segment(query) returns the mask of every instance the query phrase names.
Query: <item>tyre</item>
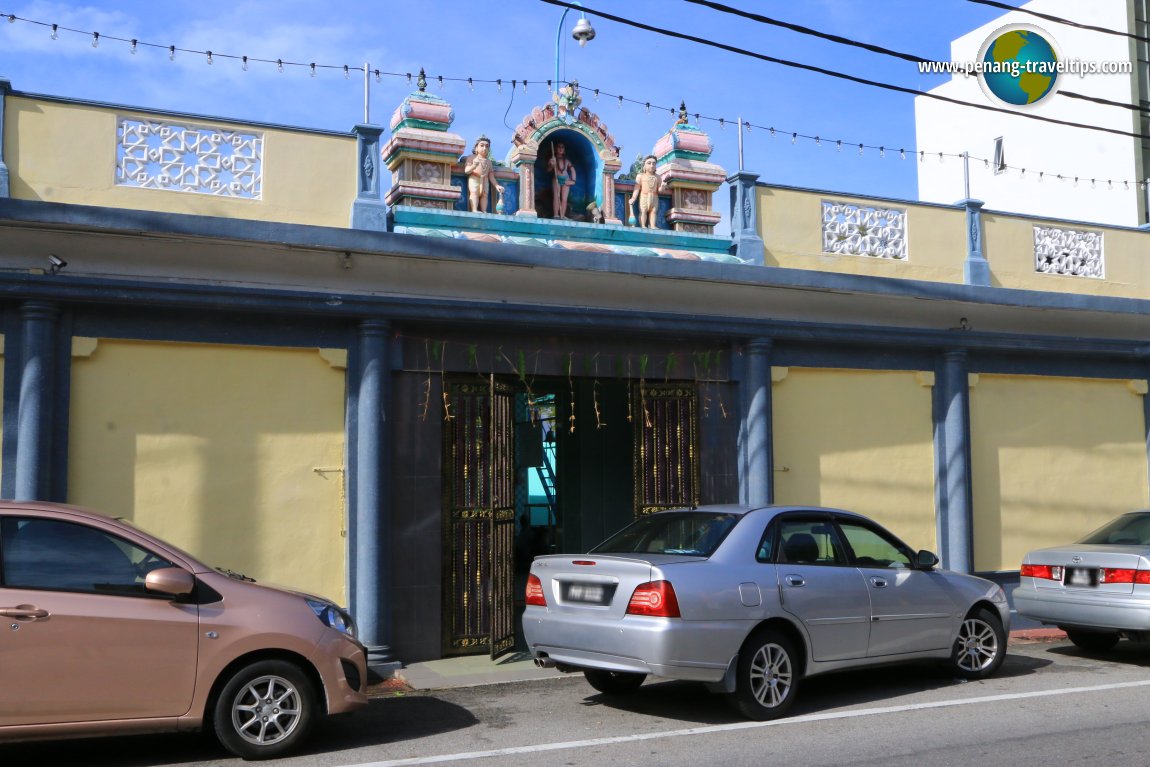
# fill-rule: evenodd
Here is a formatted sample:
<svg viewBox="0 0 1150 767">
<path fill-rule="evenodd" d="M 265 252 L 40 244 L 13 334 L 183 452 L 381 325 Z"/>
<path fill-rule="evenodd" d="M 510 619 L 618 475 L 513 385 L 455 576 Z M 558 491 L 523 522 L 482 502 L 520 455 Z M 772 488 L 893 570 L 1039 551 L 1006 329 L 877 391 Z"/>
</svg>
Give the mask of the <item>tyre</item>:
<svg viewBox="0 0 1150 767">
<path fill-rule="evenodd" d="M 296 665 L 283 661 L 268 660 L 252 664 L 235 673 L 221 691 L 213 712 L 213 725 L 217 738 L 226 749 L 243 759 L 254 760 L 280 757 L 297 747 L 304 739 L 318 714 L 318 700 L 310 680 Z"/>
<path fill-rule="evenodd" d="M 1074 645 L 1088 652 L 1105 652 L 1114 648 L 1120 638 L 1118 632 L 1100 632 L 1073 630 L 1067 630 L 1067 636 Z"/>
<path fill-rule="evenodd" d="M 1007 640 L 1001 621 L 996 613 L 986 608 L 979 608 L 971 613 L 963 620 L 956 638 L 950 662 L 951 671 L 960 678 L 971 680 L 983 679 L 993 674 L 1005 659 Z"/>
<path fill-rule="evenodd" d="M 621 695 L 633 693 L 639 688 L 647 675 L 639 673 L 607 671 L 603 670 L 585 669 L 584 674 L 587 681 L 593 688 L 602 693 L 610 695 Z"/>
<path fill-rule="evenodd" d="M 773 630 L 763 630 L 756 633 L 749 638 L 740 652 L 737 667 L 736 688 L 730 697 L 735 709 L 750 719 L 762 721 L 784 716 L 790 709 L 796 696 L 799 682 L 798 659 L 791 641 L 785 635 Z"/>
</svg>

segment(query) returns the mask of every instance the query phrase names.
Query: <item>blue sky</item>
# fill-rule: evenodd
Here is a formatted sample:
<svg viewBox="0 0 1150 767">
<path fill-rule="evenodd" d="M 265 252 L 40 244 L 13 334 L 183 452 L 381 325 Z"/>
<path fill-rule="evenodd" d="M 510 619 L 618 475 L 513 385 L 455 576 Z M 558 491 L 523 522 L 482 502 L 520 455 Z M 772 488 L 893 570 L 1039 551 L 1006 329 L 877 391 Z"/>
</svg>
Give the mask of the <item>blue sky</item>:
<svg viewBox="0 0 1150 767">
<path fill-rule="evenodd" d="M 535 0 L 434 0 L 327 3 L 295 0 L 202 0 L 192 3 L 145 0 L 78 3 L 41 0 L 0 0 L 0 12 L 21 20 L 0 23 L 0 73 L 18 91 L 262 122 L 345 131 L 364 119 L 363 75 L 343 76 L 342 64 L 404 74 L 425 68 L 433 82 L 429 89 L 452 103 L 457 117 L 452 129 L 470 142 L 481 133 L 491 136 L 496 157 L 505 157 L 512 130 L 532 107 L 549 101 L 545 80 L 554 77 L 556 31 L 564 9 Z M 897 148 L 915 149 L 913 97 L 834 79 L 635 29 L 588 14 L 598 36 L 582 49 L 569 37 L 579 12 L 571 11 L 561 37 L 561 78 L 580 80 L 586 106 L 599 114 L 622 147 L 625 168 L 639 153 L 646 154 L 674 120 L 667 110 L 685 100 L 691 114 L 747 120 L 757 127 L 744 134 L 745 166 L 765 182 L 903 198 L 916 197 L 915 162 L 898 158 Z M 766 0 L 727 0 L 727 5 L 929 58 L 949 60 L 949 41 L 1001 15 L 995 9 L 960 0 L 807 0 L 801 3 Z M 778 57 L 927 91 L 946 76 L 919 74 L 914 64 L 752 22 L 679 0 L 585 0 L 591 8 Z M 386 124 L 396 106 L 414 87 L 401 76 L 371 82 L 371 122 Z M 699 123 L 716 145 L 712 160 L 733 172 L 738 166 L 738 129 L 705 119 Z M 199 56 L 139 46 L 136 55 L 111 36 L 213 52 L 213 65 Z M 310 76 L 308 68 L 251 63 L 248 70 L 222 54 L 337 66 Z M 101 34 L 95 49 L 91 37 L 63 31 L 53 41 L 49 29 L 22 18 Z M 505 81 L 501 93 L 494 84 L 436 83 L 435 76 Z M 646 107 L 591 94 L 594 89 L 653 105 Z M 890 147 L 884 159 L 874 149 L 858 154 L 857 143 Z M 823 137 L 823 144 L 789 138 L 792 131 Z M 963 147 L 923 147 L 927 150 L 957 152 Z M 512 78 L 529 85 L 511 90 Z M 760 126 L 775 126 L 775 138 Z"/>
</svg>

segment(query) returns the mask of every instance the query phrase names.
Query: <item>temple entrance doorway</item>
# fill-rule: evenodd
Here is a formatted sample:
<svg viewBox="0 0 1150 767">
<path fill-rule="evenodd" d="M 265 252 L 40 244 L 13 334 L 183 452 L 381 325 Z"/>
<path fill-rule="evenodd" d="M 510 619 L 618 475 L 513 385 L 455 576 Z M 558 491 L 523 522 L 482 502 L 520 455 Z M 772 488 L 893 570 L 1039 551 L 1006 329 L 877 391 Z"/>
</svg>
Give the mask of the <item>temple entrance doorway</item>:
<svg viewBox="0 0 1150 767">
<path fill-rule="evenodd" d="M 531 390 L 489 376 L 487 381 L 472 376 L 447 385 L 449 415 L 444 427 L 444 655 L 487 653 L 493 658 L 523 646 L 519 627 L 530 560 L 541 554 L 586 551 L 645 512 L 698 503 L 697 394 L 695 384 L 646 384 L 625 380 L 559 379 L 532 382 Z"/>
</svg>

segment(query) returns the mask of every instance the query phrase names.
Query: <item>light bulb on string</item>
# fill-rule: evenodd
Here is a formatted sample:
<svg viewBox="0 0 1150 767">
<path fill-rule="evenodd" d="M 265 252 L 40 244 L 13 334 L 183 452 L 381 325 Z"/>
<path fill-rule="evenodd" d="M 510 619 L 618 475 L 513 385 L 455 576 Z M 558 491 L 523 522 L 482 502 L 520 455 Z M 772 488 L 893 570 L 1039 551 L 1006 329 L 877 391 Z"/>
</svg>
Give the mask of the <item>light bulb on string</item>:
<svg viewBox="0 0 1150 767">
<path fill-rule="evenodd" d="M 1092 178 L 1090 181 L 1091 181 L 1091 189 L 1095 189 L 1096 188 L 1095 179 Z"/>
<path fill-rule="evenodd" d="M 135 38 L 130 41 L 130 54 L 135 55 L 137 54 L 137 48 L 138 42 Z"/>
<path fill-rule="evenodd" d="M 650 112 L 650 102 L 646 102 L 645 105 L 646 112 L 649 116 Z"/>
<path fill-rule="evenodd" d="M 51 34 L 50 36 L 52 40 L 58 40 L 58 24 L 53 23 L 51 26 Z"/>
<path fill-rule="evenodd" d="M 213 65 L 213 56 L 212 51 L 208 50 L 210 51 L 206 51 L 206 61 L 208 65 Z"/>
<path fill-rule="evenodd" d="M 99 32 L 93 32 L 92 35 L 93 36 L 92 43 L 92 48 L 98 48 L 100 36 Z"/>
<path fill-rule="evenodd" d="M 310 65 L 310 76 L 314 78 L 316 75 L 316 65 L 313 61 Z"/>
<path fill-rule="evenodd" d="M 720 117 L 719 120 L 720 129 L 725 131 L 725 118 Z"/>
<path fill-rule="evenodd" d="M 925 161 L 925 150 L 920 150 L 920 163 Z"/>
<path fill-rule="evenodd" d="M 16 16 L 14 14 L 10 14 L 7 18 L 9 23 L 13 23 L 14 24 L 16 20 Z"/>
<path fill-rule="evenodd" d="M 841 153 L 842 149 L 842 140 L 840 139 L 841 140 L 836 140 L 836 151 L 840 153 Z"/>
<path fill-rule="evenodd" d="M 816 146 L 821 146 L 821 140 L 820 136 L 816 135 L 814 139 Z"/>
<path fill-rule="evenodd" d="M 861 157 L 864 153 L 864 146 L 861 142 L 858 146 L 858 153 Z"/>
<path fill-rule="evenodd" d="M 174 62 L 176 51 L 176 46 L 170 44 L 169 49 L 169 60 Z"/>
<path fill-rule="evenodd" d="M 1108 189 L 1112 190 L 1113 189 L 1113 185 L 1112 180 L 1109 180 L 1107 181 Z"/>
<path fill-rule="evenodd" d="M 248 57 L 245 54 L 242 58 L 242 67 L 243 71 L 248 71 L 249 67 Z"/>
<path fill-rule="evenodd" d="M 439 75 L 437 79 L 438 79 L 438 87 L 441 92 L 444 88 L 444 79 L 442 75 Z"/>
<path fill-rule="evenodd" d="M 381 73 L 379 69 L 375 69 L 374 71 L 374 75 L 377 83 L 381 82 Z"/>
<path fill-rule="evenodd" d="M 793 132 L 791 138 L 791 142 L 793 146 L 797 141 L 797 132 Z"/>
<path fill-rule="evenodd" d="M 621 109 L 623 105 L 623 98 L 620 94 L 620 96 L 618 96 L 618 108 Z"/>
<path fill-rule="evenodd" d="M 600 91 L 597 87 L 593 92 L 593 97 L 596 102 L 599 100 L 599 95 Z"/>
<path fill-rule="evenodd" d="M 409 71 L 406 75 L 407 84 L 410 86 L 412 83 L 412 75 Z"/>
<path fill-rule="evenodd" d="M 1042 183 L 1044 178 L 1044 172 L 1039 171 L 1038 179 L 1039 183 Z"/>
<path fill-rule="evenodd" d="M 343 64 L 343 69 L 345 77 L 345 80 L 349 79 L 350 73 L 349 66 L 345 64 L 344 66 Z"/>
<path fill-rule="evenodd" d="M 528 82 L 525 78 L 525 80 L 523 80 L 523 91 L 526 95 L 528 86 Z"/>
<path fill-rule="evenodd" d="M 468 85 L 469 89 L 470 92 L 474 92 L 474 82 L 472 77 L 468 77 L 467 80 Z"/>
<path fill-rule="evenodd" d="M 906 156 L 905 149 L 900 148 L 899 152 L 900 158 L 900 160 L 905 160 Z"/>
<path fill-rule="evenodd" d="M 498 91 L 501 95 L 503 86 L 502 83 L 502 79 L 500 78 L 495 81 L 497 85 Z M 409 79 L 410 81 L 410 77 L 409 75 Z"/>
<path fill-rule="evenodd" d="M 284 70 L 284 68 L 282 59 L 277 59 L 277 71 L 281 74 Z"/>
<path fill-rule="evenodd" d="M 881 158 L 885 158 L 885 149 L 882 145 L 879 148 L 879 157 Z"/>
</svg>

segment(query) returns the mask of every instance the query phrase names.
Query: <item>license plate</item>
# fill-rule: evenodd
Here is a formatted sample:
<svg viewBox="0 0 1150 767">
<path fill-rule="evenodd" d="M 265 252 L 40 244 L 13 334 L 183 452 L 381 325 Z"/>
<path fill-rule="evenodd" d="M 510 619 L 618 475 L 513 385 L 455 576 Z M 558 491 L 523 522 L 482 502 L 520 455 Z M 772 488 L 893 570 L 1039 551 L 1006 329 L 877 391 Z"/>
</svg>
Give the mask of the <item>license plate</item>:
<svg viewBox="0 0 1150 767">
<path fill-rule="evenodd" d="M 1096 586 L 1096 570 L 1089 568 L 1066 568 L 1065 584 L 1069 586 L 1086 587 Z"/>
<path fill-rule="evenodd" d="M 567 594 L 568 601 L 602 604 L 604 600 L 605 591 L 604 586 L 596 584 L 572 584 L 568 587 Z"/>
</svg>

